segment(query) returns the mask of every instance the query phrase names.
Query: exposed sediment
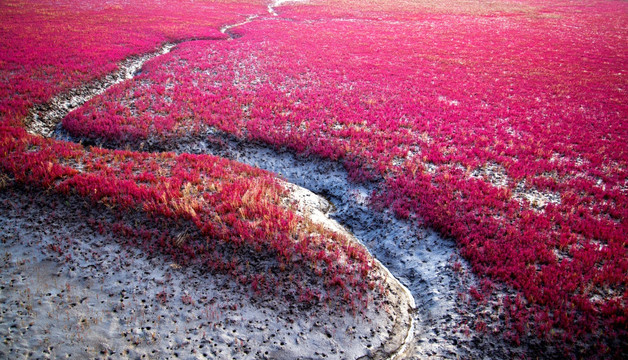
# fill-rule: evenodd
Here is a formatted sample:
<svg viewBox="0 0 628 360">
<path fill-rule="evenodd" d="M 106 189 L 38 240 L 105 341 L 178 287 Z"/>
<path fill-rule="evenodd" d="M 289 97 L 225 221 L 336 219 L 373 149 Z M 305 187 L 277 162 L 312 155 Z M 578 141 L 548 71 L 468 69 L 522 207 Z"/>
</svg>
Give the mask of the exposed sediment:
<svg viewBox="0 0 628 360">
<path fill-rule="evenodd" d="M 0 358 L 14 358 L 28 356 L 39 358 L 58 358 L 67 355 L 89 358 L 112 356 L 116 358 L 193 358 L 276 359 L 280 358 L 385 359 L 402 349 L 411 325 L 411 299 L 391 276 L 386 279 L 383 289 L 387 296 L 373 301 L 363 314 L 356 315 L 326 306 L 303 306 L 283 299 L 256 294 L 248 287 L 240 285 L 228 274 L 210 274 L 198 266 L 181 266 L 165 255 L 148 254 L 125 238 L 102 231 L 87 218 L 106 222 L 117 215 L 105 208 L 94 207 L 75 198 L 67 198 L 10 185 L 0 190 L 0 237 L 4 252 L 0 267 L 0 334 L 4 340 L 0 345 Z M 301 207 L 305 213 L 321 211 L 304 203 Z M 131 222 L 142 221 L 134 217 Z M 380 267 L 373 271 L 385 271 Z"/>
</svg>

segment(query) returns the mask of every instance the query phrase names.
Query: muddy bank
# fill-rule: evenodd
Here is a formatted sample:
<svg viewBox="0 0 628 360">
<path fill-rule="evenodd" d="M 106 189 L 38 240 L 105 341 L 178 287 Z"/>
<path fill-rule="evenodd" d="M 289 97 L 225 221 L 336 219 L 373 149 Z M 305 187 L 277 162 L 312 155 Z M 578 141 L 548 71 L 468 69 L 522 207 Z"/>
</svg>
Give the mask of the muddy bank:
<svg viewBox="0 0 628 360">
<path fill-rule="evenodd" d="M 402 348 L 412 326 L 412 297 L 389 275 L 385 285 L 388 296 L 373 302 L 362 315 L 342 313 L 325 306 L 305 309 L 297 304 L 253 294 L 249 288 L 237 284 L 231 276 L 207 272 L 196 266 L 181 266 L 165 255 L 148 256 L 139 247 L 127 245 L 129 240 L 100 232 L 85 219 L 107 220 L 115 215 L 72 198 L 57 197 L 24 189 L 9 187 L 0 191 L 0 236 L 4 252 L 0 266 L 0 331 L 5 341 L 0 344 L 0 353 L 4 359 L 25 356 L 40 358 L 86 357 L 143 358 L 196 358 L 280 359 L 313 358 L 348 359 L 367 358 L 386 359 Z M 323 212 L 315 204 L 325 204 L 323 200 L 303 189 L 298 193 L 309 200 L 299 202 L 304 215 Z M 381 266 L 376 272 L 386 272 Z"/>
</svg>

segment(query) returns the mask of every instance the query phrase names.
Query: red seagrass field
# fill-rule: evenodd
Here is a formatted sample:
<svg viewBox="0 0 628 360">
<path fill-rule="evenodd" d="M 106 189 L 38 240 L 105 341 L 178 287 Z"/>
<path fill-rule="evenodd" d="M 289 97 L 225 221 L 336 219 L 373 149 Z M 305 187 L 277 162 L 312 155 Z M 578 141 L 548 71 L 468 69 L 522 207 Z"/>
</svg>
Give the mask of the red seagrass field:
<svg viewBox="0 0 628 360">
<path fill-rule="evenodd" d="M 416 230 L 429 229 L 456 245 L 449 265 L 452 275 L 476 279 L 456 289 L 460 313 L 484 310 L 465 325 L 472 336 L 487 337 L 517 351 L 512 357 L 622 358 L 628 355 L 628 5 L 625 1 L 325 0 L 286 1 L 248 0 L 182 1 L 0 1 L 0 191 L 5 205 L 28 198 L 60 201 L 118 214 L 83 219 L 101 234 L 114 233 L 142 252 L 206 270 L 206 277 L 225 276 L 260 299 L 269 294 L 299 307 L 337 309 L 359 319 L 387 293 L 385 276 L 379 270 L 378 253 L 350 240 L 351 236 L 317 224 L 297 208 L 280 175 L 216 154 L 188 150 L 201 141 L 219 147 L 233 145 L 295 155 L 299 161 L 340 164 L 349 183 L 365 187 L 369 211 L 390 216 Z M 423 358 L 421 340 L 394 354 L 365 353 L 370 357 Z M 114 84 L 107 77 L 148 54 L 140 68 Z M 436 357 L 504 357 L 473 346 L 471 352 L 432 355 Z M 59 110 L 60 103 L 74 96 L 78 99 L 68 110 Z M 62 245 L 51 244 L 47 249 L 62 255 Z M 271 357 L 250 352 L 242 358 Z M 330 355 L 350 359 L 350 353 Z"/>
</svg>

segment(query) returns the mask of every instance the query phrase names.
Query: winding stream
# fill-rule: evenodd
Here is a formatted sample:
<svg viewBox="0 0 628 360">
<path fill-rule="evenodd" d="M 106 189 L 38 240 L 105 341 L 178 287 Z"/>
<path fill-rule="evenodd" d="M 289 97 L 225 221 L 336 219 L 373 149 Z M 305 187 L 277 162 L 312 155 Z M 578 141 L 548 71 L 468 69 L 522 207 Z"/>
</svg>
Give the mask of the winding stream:
<svg viewBox="0 0 628 360">
<path fill-rule="evenodd" d="M 455 244 L 452 240 L 442 238 L 433 230 L 419 227 L 408 222 L 397 219 L 389 212 L 377 212 L 369 207 L 368 199 L 375 185 L 359 185 L 350 183 L 342 165 L 327 160 L 306 158 L 285 152 L 278 152 L 267 147 L 245 142 L 214 131 L 209 131 L 203 136 L 183 142 L 168 144 L 160 144 L 162 150 L 171 150 L 180 153 L 204 153 L 222 156 L 277 173 L 289 182 L 305 188 L 325 198 L 333 205 L 333 209 L 328 215 L 342 225 L 367 247 L 370 251 L 407 290 L 416 305 L 412 311 L 413 318 L 404 343 L 391 358 L 439 356 L 448 357 L 469 354 L 477 345 L 454 329 L 467 319 L 457 311 L 458 290 L 465 285 L 451 266 L 453 258 L 459 261 Z M 119 70 L 100 79 L 57 96 L 45 105 L 36 106 L 27 118 L 26 127 L 29 132 L 48 137 L 53 136 L 68 141 L 60 127 L 61 120 L 69 113 L 114 85 L 133 78 L 147 61 L 170 52 L 180 43 L 200 39 L 188 39 L 173 43 L 164 44 L 154 53 L 132 57 L 119 63 Z M 263 17 L 254 14 L 241 23 L 225 26 L 219 30 L 230 37 L 211 40 L 235 40 L 240 36 L 231 29 L 255 21 L 264 21 Z M 219 147 L 205 140 L 208 136 L 221 137 L 228 146 Z M 269 15 L 278 16 L 275 7 L 286 1 L 278 0 L 268 6 Z M 469 270 L 465 262 L 461 261 L 463 269 Z"/>
</svg>

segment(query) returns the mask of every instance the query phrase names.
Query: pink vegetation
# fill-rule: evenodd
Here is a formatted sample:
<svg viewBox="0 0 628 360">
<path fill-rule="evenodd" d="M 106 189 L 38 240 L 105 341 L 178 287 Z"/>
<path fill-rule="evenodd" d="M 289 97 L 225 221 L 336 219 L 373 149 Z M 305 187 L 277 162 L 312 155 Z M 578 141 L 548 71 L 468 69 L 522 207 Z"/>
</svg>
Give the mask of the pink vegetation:
<svg viewBox="0 0 628 360">
<path fill-rule="evenodd" d="M 321 21 L 255 21 L 240 29 L 245 35 L 237 41 L 188 43 L 147 65 L 147 72 L 120 86 L 64 120 L 64 126 L 76 135 L 119 143 L 123 134 L 133 134 L 136 141 L 180 136 L 212 128 L 274 146 L 341 161 L 356 180 L 381 180 L 381 190 L 375 197 L 381 205 L 391 206 L 399 217 L 417 217 L 457 240 L 476 272 L 518 290 L 515 296 L 502 298 L 515 337 L 530 330 L 542 336 L 579 339 L 605 328 L 615 336 L 626 335 L 628 252 L 626 248 L 627 219 L 627 98 L 625 94 L 626 43 L 621 40 L 626 25 L 625 4 L 603 4 L 593 7 L 582 6 L 583 13 L 559 6 L 540 8 L 528 3 L 527 12 L 500 12 L 479 16 L 417 12 L 399 19 L 374 20 L 356 13 L 353 18 L 329 19 L 323 8 L 296 7 L 285 12 L 300 19 L 317 18 Z"/>
<path fill-rule="evenodd" d="M 53 96 L 77 86 L 87 81 L 99 78 L 115 70 L 116 63 L 130 56 L 154 51 L 160 44 L 192 38 L 225 37 L 219 31 L 220 26 L 244 20 L 245 14 L 262 13 L 267 11 L 262 1 L 249 0 L 204 2 L 184 1 L 162 1 L 158 3 L 141 1 L 71 1 L 67 2 L 10 0 L 1 2 L 0 9 L 3 25 L 0 31 L 0 80 L 0 112 L 4 120 L 18 125 L 32 105 L 46 102 Z"/>
<path fill-rule="evenodd" d="M 122 222 L 113 224 L 113 229 L 128 238 L 133 238 L 151 253 L 155 251 L 170 254 L 185 265 L 199 263 L 208 270 L 227 272 L 243 283 L 252 285 L 256 292 L 273 293 L 278 290 L 289 290 L 292 297 L 307 301 L 343 301 L 352 309 L 359 309 L 369 301 L 367 293 L 379 284 L 370 273 L 373 266 L 372 259 L 363 247 L 358 247 L 343 236 L 327 230 L 295 214 L 287 193 L 272 174 L 249 166 L 213 156 L 164 153 L 157 154 L 89 148 L 26 134 L 23 129 L 2 127 L 2 133 L 9 135 L 0 140 L 1 168 L 20 184 L 47 189 L 55 193 L 82 197 L 130 216 L 155 220 L 166 229 L 173 224 L 183 224 L 183 230 L 177 234 L 150 230 Z M 294 283 L 282 283 L 290 273 L 294 278 Z"/>
<path fill-rule="evenodd" d="M 479 2 L 451 3 L 450 8 L 438 2 L 417 1 L 411 12 L 385 0 L 364 5 L 332 0 L 282 7 L 282 16 L 292 20 L 260 19 L 238 29 L 245 36 L 232 41 L 197 41 L 179 45 L 173 52 L 148 63 L 140 76 L 117 86 L 64 119 L 63 125 L 74 135 L 120 145 L 151 139 L 167 141 L 212 129 L 275 146 L 342 162 L 356 181 L 378 181 L 379 189 L 373 198 L 375 206 L 391 207 L 399 217 L 429 224 L 456 241 L 476 273 L 513 291 L 499 300 L 507 315 L 509 335 L 514 339 L 530 334 L 564 342 L 601 340 L 599 351 L 612 351 L 612 339 L 628 337 L 628 250 L 626 240 L 628 232 L 628 103 L 626 73 L 628 66 L 628 4 L 614 1 L 578 2 L 501 1 L 489 6 Z M 30 105 L 10 105 L 5 118 L 17 120 Z M 475 299 L 489 298 L 491 285 L 472 290 Z M 81 193 L 79 180 L 71 180 L 58 189 Z M 18 90 L 28 104 L 47 97 Z M 10 82 L 12 74 L 31 75 L 31 68 L 3 72 Z M 86 80 L 80 75 L 56 76 L 75 83 Z M 121 57 L 97 55 L 93 57 L 110 64 Z M 4 170 L 18 177 L 19 171 L 4 163 Z M 55 64 L 53 74 L 68 66 Z M 46 173 L 45 167 L 27 171 Z M 169 215 L 159 207 L 149 209 Z M 7 104 L 20 98 L 8 96 Z"/>
</svg>

